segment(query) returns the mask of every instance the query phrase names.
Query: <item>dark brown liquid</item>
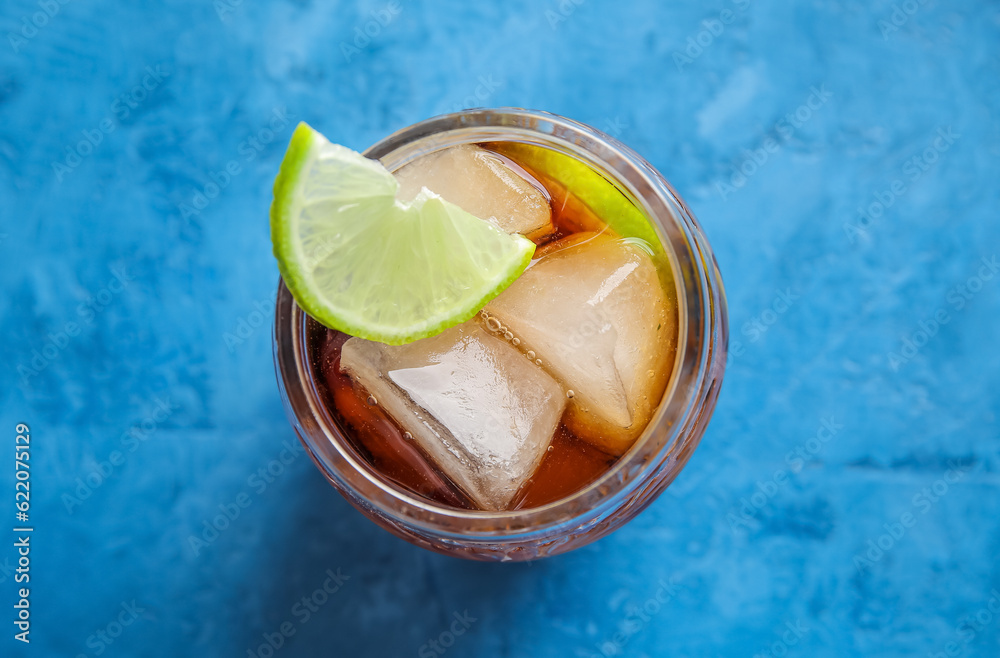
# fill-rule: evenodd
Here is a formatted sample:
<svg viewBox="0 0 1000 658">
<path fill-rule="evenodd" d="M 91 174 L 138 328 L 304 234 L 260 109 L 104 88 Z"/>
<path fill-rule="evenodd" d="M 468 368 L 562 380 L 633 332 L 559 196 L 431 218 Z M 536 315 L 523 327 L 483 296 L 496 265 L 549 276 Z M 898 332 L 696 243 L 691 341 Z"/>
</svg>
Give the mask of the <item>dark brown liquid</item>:
<svg viewBox="0 0 1000 658">
<path fill-rule="evenodd" d="M 311 348 L 319 386 L 327 393 L 329 410 L 356 451 L 382 476 L 399 487 L 438 503 L 459 508 L 476 509 L 466 496 L 427 458 L 412 439 L 404 438 L 404 431 L 379 406 L 367 404 L 368 393 L 339 369 L 341 349 L 349 336 L 340 332 L 326 329 L 310 319 Z M 541 506 L 568 496 L 595 481 L 618 460 L 575 436 L 564 424 L 560 423 L 550 448 L 536 472 L 513 498 L 510 509 L 521 509 Z M 546 255 L 556 241 L 578 233 L 606 231 L 607 227 L 586 205 L 562 185 L 514 162 L 519 172 L 534 178 L 551 202 L 553 232 L 534 238 L 537 246 L 535 257 Z M 491 144 L 480 144 L 489 150 Z"/>
<path fill-rule="evenodd" d="M 352 442 L 354 448 L 384 477 L 413 492 L 435 501 L 456 507 L 473 508 L 470 502 L 432 464 L 423 454 L 412 440 L 404 439 L 402 430 L 379 406 L 367 404 L 368 394 L 353 382 L 350 377 L 340 372 L 340 359 L 342 346 L 350 337 L 344 333 L 320 327 L 322 344 L 317 363 L 328 393 L 334 415 L 344 433 Z"/>
</svg>

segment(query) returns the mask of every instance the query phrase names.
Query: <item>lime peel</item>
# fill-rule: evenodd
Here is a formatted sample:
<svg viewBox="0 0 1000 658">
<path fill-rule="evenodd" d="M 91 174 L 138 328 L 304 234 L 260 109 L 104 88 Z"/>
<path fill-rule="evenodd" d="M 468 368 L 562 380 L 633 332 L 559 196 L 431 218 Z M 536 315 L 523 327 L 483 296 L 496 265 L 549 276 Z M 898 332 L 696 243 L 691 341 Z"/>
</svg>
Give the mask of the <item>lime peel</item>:
<svg viewBox="0 0 1000 658">
<path fill-rule="evenodd" d="M 274 253 L 284 282 L 301 308 L 321 323 L 349 334 L 388 344 L 403 344 L 438 333 L 467 320 L 507 287 L 527 268 L 536 246 L 521 235 L 509 235 L 424 188 L 410 204 L 396 200 L 396 178 L 379 163 L 331 142 L 303 122 L 293 134 L 274 185 L 274 200 L 271 207 L 271 231 Z"/>
<path fill-rule="evenodd" d="M 618 235 L 624 238 L 641 241 L 645 245 L 635 242 L 645 251 L 650 252 L 665 290 L 671 291 L 675 289 L 670 263 L 663 246 L 650 220 L 619 188 L 587 164 L 566 153 L 534 145 L 515 142 L 501 142 L 490 146 L 493 150 L 512 159 L 536 175 L 541 180 L 550 179 L 570 191 L 587 206 L 600 219 Z"/>
</svg>

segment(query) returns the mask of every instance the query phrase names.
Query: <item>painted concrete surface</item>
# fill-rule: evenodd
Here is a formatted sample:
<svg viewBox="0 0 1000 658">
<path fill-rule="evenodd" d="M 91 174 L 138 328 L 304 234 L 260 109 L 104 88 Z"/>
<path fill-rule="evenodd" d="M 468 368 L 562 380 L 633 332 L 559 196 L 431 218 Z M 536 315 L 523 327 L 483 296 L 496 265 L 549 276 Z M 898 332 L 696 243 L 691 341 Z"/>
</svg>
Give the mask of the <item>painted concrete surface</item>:
<svg viewBox="0 0 1000 658">
<path fill-rule="evenodd" d="M 31 646 L 13 641 L 14 534 L 2 529 L 3 656 L 269 656 L 306 656 L 1000 656 L 1000 430 L 1000 354 L 996 343 L 1000 306 L 1000 9 L 994 2 L 563 1 L 460 2 L 168 1 L 134 3 L 7 0 L 0 11 L 0 325 L 3 372 L 0 405 L 0 518 L 13 526 L 15 424 L 29 423 L 32 434 Z M 547 109 L 609 131 L 647 157 L 681 192 L 705 227 L 727 284 L 734 350 L 717 411 L 701 446 L 675 485 L 628 527 L 590 547 L 530 566 L 467 563 L 421 551 L 383 532 L 344 503 L 300 452 L 269 482 L 259 477 L 293 440 L 272 375 L 269 314 L 277 277 L 266 226 L 271 183 L 293 126 L 301 119 L 357 150 L 419 119 L 470 104 Z M 251 501 L 216 539 L 194 550 L 189 539 L 242 495 Z"/>
</svg>

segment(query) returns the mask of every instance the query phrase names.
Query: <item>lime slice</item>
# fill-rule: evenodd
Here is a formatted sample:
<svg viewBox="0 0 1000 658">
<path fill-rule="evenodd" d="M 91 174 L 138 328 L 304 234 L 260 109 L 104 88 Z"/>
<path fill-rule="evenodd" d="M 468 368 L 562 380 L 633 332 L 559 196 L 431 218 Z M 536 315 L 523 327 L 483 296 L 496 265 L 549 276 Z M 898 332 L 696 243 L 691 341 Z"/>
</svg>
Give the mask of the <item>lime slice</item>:
<svg viewBox="0 0 1000 658">
<path fill-rule="evenodd" d="M 654 252 L 662 253 L 663 249 L 657 236 L 648 219 L 617 187 L 588 165 L 566 154 L 554 150 L 517 142 L 502 142 L 491 145 L 491 149 L 508 157 L 543 177 L 551 178 L 569 190 L 582 201 L 620 236 L 638 238 L 648 243 Z"/>
<path fill-rule="evenodd" d="M 589 207 L 591 211 L 621 237 L 636 240 L 636 244 L 650 253 L 664 287 L 668 291 L 674 289 L 671 268 L 663 247 L 651 223 L 644 213 L 610 181 L 585 163 L 571 156 L 554 150 L 533 145 L 513 142 L 498 142 L 490 145 L 490 149 L 510 158 L 533 173 L 544 183 L 550 180 L 567 189 Z"/>
<path fill-rule="evenodd" d="M 520 236 L 507 234 L 424 188 L 410 204 L 396 200 L 397 180 L 379 163 L 331 142 L 303 122 L 298 124 L 275 181 L 270 217 L 273 248 L 284 282 L 302 309 L 323 324 L 351 335 L 395 345 L 434 335 L 471 317 L 508 286 L 525 270 L 534 251 L 534 243 Z"/>
</svg>

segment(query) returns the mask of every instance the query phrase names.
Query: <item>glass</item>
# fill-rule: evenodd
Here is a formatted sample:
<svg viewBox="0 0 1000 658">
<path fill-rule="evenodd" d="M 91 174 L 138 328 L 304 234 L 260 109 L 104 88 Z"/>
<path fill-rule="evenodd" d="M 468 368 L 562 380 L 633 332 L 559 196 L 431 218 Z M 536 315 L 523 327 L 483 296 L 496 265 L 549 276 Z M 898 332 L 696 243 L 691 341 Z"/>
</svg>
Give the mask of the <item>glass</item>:
<svg viewBox="0 0 1000 658">
<path fill-rule="evenodd" d="M 361 512 L 391 532 L 419 546 L 458 557 L 481 560 L 528 560 L 558 554 L 594 541 L 624 524 L 652 502 L 677 476 L 700 441 L 715 405 L 724 372 L 728 335 L 725 296 L 713 254 L 697 221 L 671 186 L 651 165 L 618 141 L 586 125 L 548 113 L 512 108 L 471 110 L 430 118 L 391 135 L 364 152 L 394 171 L 422 155 L 461 144 L 492 142 L 519 142 L 549 148 L 579 159 L 610 181 L 648 217 L 669 258 L 677 288 L 679 319 L 678 348 L 673 372 L 656 413 L 633 447 L 594 483 L 565 498 L 536 508 L 499 512 L 474 511 L 443 506 L 404 491 L 380 477 L 352 447 L 335 422 L 318 389 L 309 344 L 307 316 L 299 308 L 284 284 L 279 282 L 274 329 L 274 358 L 279 387 L 289 419 L 312 459 L 335 488 Z"/>
</svg>

